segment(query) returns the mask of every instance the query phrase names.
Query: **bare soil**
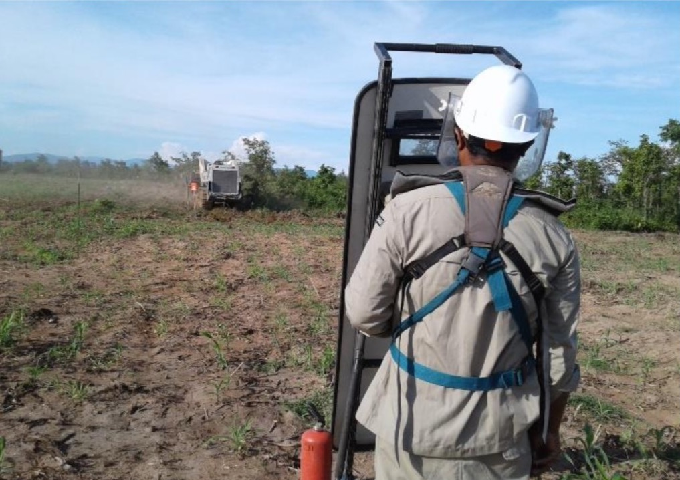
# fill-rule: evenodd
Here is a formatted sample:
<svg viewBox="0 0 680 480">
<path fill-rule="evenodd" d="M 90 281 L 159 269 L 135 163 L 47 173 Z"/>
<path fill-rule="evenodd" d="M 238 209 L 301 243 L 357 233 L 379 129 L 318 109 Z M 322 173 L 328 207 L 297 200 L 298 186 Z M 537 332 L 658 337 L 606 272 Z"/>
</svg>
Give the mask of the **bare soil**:
<svg viewBox="0 0 680 480">
<path fill-rule="evenodd" d="M 101 236 L 77 248 L 64 237 L 50 239 L 50 246 L 69 253 L 62 260 L 31 256 L 25 239 L 38 243 L 34 218 L 5 212 L 0 221 L 0 319 L 23 311 L 23 324 L 12 345 L 0 351 L 0 434 L 6 441 L 1 479 L 291 479 L 298 478 L 299 435 L 312 424 L 303 403 L 311 400 L 328 415 L 341 274 L 343 219 L 313 218 L 301 214 L 219 211 L 206 215 L 184 209 L 170 213 L 151 208 L 111 214 L 120 230 L 142 221 L 155 227 L 126 235 Z M 680 254 L 677 235 L 640 235 L 576 232 L 584 260 L 583 318 L 580 330 L 583 383 L 568 411 L 562 441 L 574 464 L 564 460 L 545 479 L 578 472 L 585 460 L 581 439 L 586 422 L 596 428 L 613 467 L 630 478 L 680 478 L 677 460 L 680 392 Z M 372 478 L 371 454 L 359 454 L 356 465 L 358 478 Z"/>
</svg>

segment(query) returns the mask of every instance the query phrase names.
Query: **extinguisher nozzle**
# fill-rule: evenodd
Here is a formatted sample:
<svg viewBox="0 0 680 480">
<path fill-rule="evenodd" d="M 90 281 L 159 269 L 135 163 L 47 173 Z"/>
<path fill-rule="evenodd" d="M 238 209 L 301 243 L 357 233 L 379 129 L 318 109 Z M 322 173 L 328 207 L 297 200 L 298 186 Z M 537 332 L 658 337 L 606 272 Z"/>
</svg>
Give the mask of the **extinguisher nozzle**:
<svg viewBox="0 0 680 480">
<path fill-rule="evenodd" d="M 314 404 L 310 402 L 307 403 L 307 408 L 309 412 L 310 415 L 320 424 L 322 428 L 325 427 L 325 419 L 323 415 L 322 415 Z"/>
</svg>

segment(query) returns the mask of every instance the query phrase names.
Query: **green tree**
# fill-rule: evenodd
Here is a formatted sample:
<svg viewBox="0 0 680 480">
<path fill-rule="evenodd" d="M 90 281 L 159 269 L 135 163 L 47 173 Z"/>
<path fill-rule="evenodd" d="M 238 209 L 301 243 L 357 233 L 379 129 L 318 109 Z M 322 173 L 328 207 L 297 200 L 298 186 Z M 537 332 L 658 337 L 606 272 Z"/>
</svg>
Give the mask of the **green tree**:
<svg viewBox="0 0 680 480">
<path fill-rule="evenodd" d="M 275 174 L 274 170 L 275 160 L 273 152 L 268 141 L 252 138 L 242 138 L 247 157 L 247 162 L 243 164 L 241 169 L 242 181 L 242 188 L 244 195 L 250 199 L 254 206 L 275 206 L 273 198 Z"/>
<path fill-rule="evenodd" d="M 528 178 L 523 182 L 522 181 L 522 186 L 527 189 L 536 190 L 542 190 L 544 187 L 543 177 L 544 175 L 544 169 L 542 166 L 535 174 Z"/>
<path fill-rule="evenodd" d="M 667 158 L 659 145 L 649 141 L 648 135 L 641 135 L 640 144 L 637 148 L 632 148 L 624 144 L 614 144 L 614 150 L 609 156 L 619 164 L 620 171 L 615 189 L 618 198 L 628 206 L 640 210 L 645 221 L 649 220 L 652 215 L 659 210 L 664 180 L 668 171 Z"/>
<path fill-rule="evenodd" d="M 199 168 L 199 159 L 202 155 L 197 151 L 193 151 L 189 156 L 184 152 L 181 153 L 180 157 L 171 157 L 174 164 L 173 170 L 180 176 L 186 179 L 189 179 L 192 173 L 198 172 Z"/>
<path fill-rule="evenodd" d="M 101 161 L 98 167 L 99 176 L 106 178 L 115 178 L 115 168 L 111 159 L 110 158 L 106 158 Z"/>
<path fill-rule="evenodd" d="M 426 138 L 418 139 L 416 145 L 411 149 L 410 155 L 419 156 L 435 156 L 437 153 L 438 142 L 432 139 Z"/>
<path fill-rule="evenodd" d="M 658 137 L 666 144 L 662 147 L 665 153 L 668 166 L 668 174 L 667 185 L 665 189 L 665 202 L 667 201 L 669 205 L 673 205 L 676 229 L 680 230 L 680 122 L 675 119 L 670 119 L 667 124 L 661 127 L 661 131 Z"/>
<path fill-rule="evenodd" d="M 337 175 L 333 167 L 322 165 L 319 169 L 316 176 L 310 180 L 305 193 L 305 199 L 308 207 L 314 209 L 341 210 L 345 208 L 346 204 L 346 199 L 347 181 L 345 175 Z"/>
<path fill-rule="evenodd" d="M 670 119 L 667 124 L 661 127 L 661 132 L 658 137 L 664 142 L 670 143 L 670 148 L 674 150 L 676 157 L 680 156 L 680 122 L 675 119 Z"/>
<path fill-rule="evenodd" d="M 575 194 L 577 199 L 589 200 L 600 199 L 604 196 L 606 184 L 606 180 L 603 169 L 600 164 L 596 160 L 585 157 L 574 162 L 573 166 L 575 186 Z"/>
<path fill-rule="evenodd" d="M 156 150 L 151 157 L 147 160 L 147 164 L 150 170 L 156 173 L 161 174 L 168 174 L 170 171 L 170 167 L 168 161 L 164 160 Z"/>
<path fill-rule="evenodd" d="M 569 198 L 573 197 L 575 184 L 573 176 L 574 163 L 570 154 L 560 151 L 555 162 L 546 165 L 545 169 L 547 173 L 546 178 L 545 191 L 560 198 Z"/>
<path fill-rule="evenodd" d="M 289 202 L 295 199 L 303 200 L 304 194 L 308 180 L 305 169 L 301 166 L 296 165 L 292 168 L 285 167 L 277 173 L 277 188 L 278 192 L 283 198 L 283 200 Z"/>
<path fill-rule="evenodd" d="M 49 173 L 52 169 L 48 159 L 46 155 L 40 154 L 37 158 L 35 162 L 36 166 L 36 172 L 43 174 Z"/>
</svg>

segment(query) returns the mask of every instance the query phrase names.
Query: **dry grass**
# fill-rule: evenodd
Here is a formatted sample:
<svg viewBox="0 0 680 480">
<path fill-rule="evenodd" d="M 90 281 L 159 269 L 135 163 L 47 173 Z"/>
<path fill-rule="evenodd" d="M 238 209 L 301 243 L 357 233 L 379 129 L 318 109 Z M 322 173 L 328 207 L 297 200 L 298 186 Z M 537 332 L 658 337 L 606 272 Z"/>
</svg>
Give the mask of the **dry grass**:
<svg viewBox="0 0 680 480">
<path fill-rule="evenodd" d="M 184 203 L 184 191 L 153 204 L 138 192 L 171 191 L 160 185 L 106 185 L 121 192 L 105 196 L 90 184 L 78 210 L 68 183 L 40 192 L 6 188 L 14 179 L 0 177 L 0 345 L 0 380 L 4 450 L 1 478 L 24 479 L 40 470 L 42 478 L 170 478 L 297 478 L 297 437 L 312 421 L 305 407 L 308 401 L 328 415 L 340 284 L 343 221 L 335 218 L 316 218 L 297 213 L 214 211 L 204 215 Z M 584 299 L 579 360 L 583 368 L 583 385 L 568 409 L 563 437 L 570 459 L 543 478 L 612 478 L 615 471 L 629 478 L 679 478 L 677 434 L 680 391 L 680 336 L 680 249 L 677 236 L 575 232 L 583 260 Z M 587 460 L 601 460 L 598 447 L 607 456 L 609 477 L 587 476 Z M 360 478 L 371 478 L 370 456 L 362 455 L 357 462 Z M 597 433 L 589 444 L 585 425 Z"/>
</svg>

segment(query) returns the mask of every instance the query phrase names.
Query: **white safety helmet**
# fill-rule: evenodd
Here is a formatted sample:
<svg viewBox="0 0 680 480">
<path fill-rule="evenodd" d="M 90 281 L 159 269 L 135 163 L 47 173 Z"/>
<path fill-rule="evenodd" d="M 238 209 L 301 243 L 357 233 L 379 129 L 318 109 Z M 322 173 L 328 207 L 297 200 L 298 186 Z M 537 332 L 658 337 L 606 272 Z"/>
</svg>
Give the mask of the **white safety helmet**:
<svg viewBox="0 0 680 480">
<path fill-rule="evenodd" d="M 523 71 L 508 65 L 500 65 L 488 68 L 476 76 L 469 84 L 454 109 L 456 123 L 463 132 L 482 139 L 510 143 L 523 143 L 533 140 L 540 131 L 538 94 L 530 78 Z"/>
<path fill-rule="evenodd" d="M 534 144 L 520 160 L 515 171 L 515 176 L 522 181 L 538 170 L 542 162 L 549 134 L 553 121 L 553 109 L 539 109 L 538 95 L 532 81 L 523 71 L 509 65 L 500 65 L 487 68 L 470 81 L 461 98 L 450 94 L 438 151 L 438 160 L 444 165 L 451 167 L 458 165 L 457 152 L 455 144 L 454 125 L 460 128 L 466 135 L 470 135 L 486 140 L 504 143 L 521 144 L 534 140 Z"/>
</svg>

